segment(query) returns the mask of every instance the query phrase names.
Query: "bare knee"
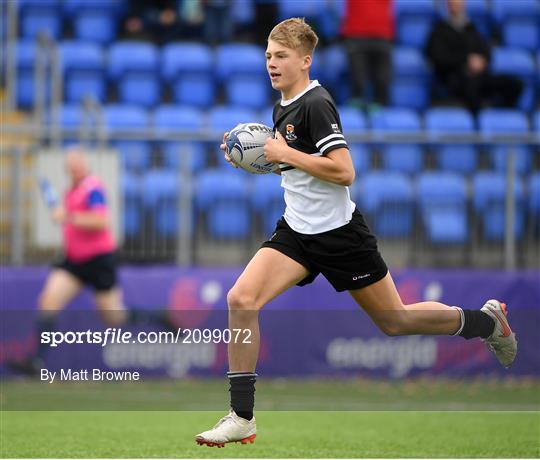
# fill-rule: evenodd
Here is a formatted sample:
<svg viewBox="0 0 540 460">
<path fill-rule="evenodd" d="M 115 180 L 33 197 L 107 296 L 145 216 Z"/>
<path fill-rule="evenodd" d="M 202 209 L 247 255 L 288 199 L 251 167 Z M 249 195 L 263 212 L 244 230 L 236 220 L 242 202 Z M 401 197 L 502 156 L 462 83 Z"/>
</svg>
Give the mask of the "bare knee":
<svg viewBox="0 0 540 460">
<path fill-rule="evenodd" d="M 229 310 L 259 310 L 263 305 L 258 305 L 257 296 L 251 291 L 240 286 L 235 286 L 228 291 L 227 297 L 227 301 Z"/>
<path fill-rule="evenodd" d="M 101 310 L 101 314 L 104 322 L 110 327 L 118 327 L 126 324 L 128 318 L 128 314 L 126 310 L 120 309 L 121 310 Z"/>
<path fill-rule="evenodd" d="M 395 311 L 391 311 L 393 312 L 388 312 L 388 314 L 376 321 L 377 325 L 382 332 L 386 335 L 392 337 L 398 336 L 407 335 L 408 328 L 407 317 L 405 312 Z"/>
<path fill-rule="evenodd" d="M 48 311 L 53 312 L 59 310 L 61 310 L 64 306 L 56 295 L 49 290 L 45 290 L 39 295 L 38 302 L 38 306 L 41 311 Z"/>
</svg>

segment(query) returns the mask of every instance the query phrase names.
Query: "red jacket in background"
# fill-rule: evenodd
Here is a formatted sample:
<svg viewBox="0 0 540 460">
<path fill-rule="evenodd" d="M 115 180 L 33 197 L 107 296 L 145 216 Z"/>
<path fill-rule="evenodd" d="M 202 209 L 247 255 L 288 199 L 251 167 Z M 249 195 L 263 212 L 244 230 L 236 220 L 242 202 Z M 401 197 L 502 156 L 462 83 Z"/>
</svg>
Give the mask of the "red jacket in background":
<svg viewBox="0 0 540 460">
<path fill-rule="evenodd" d="M 394 34 L 393 0 L 347 0 L 346 11 L 342 29 L 342 33 L 345 38 L 377 38 L 393 40 Z"/>
</svg>

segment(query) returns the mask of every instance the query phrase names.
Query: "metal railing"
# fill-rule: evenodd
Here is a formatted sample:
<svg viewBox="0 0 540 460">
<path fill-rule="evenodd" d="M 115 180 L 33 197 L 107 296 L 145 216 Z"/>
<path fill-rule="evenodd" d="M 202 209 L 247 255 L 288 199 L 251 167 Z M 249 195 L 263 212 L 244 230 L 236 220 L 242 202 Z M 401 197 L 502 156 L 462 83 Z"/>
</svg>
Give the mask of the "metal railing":
<svg viewBox="0 0 540 460">
<path fill-rule="evenodd" d="M 504 241 L 490 246 L 478 236 L 472 237 L 465 247 L 460 248 L 464 256 L 451 264 L 445 255 L 436 254 L 441 249 L 432 245 L 416 233 L 409 240 L 383 242 L 382 246 L 392 247 L 394 243 L 397 252 L 407 252 L 407 256 L 397 257 L 396 265 L 424 265 L 428 264 L 448 265 L 465 264 L 476 265 L 475 257 L 467 253 L 479 250 L 477 244 L 487 246 L 486 253 L 497 253 L 495 265 L 511 270 L 519 266 L 534 266 L 534 262 L 520 261 L 522 246 L 530 246 L 528 251 L 538 251 L 538 240 L 534 235 L 525 241 L 518 241 L 515 234 L 514 223 L 516 212 L 516 201 L 512 192 L 516 181 L 514 145 L 526 145 L 540 153 L 539 135 L 531 134 L 500 133 L 489 138 L 478 134 L 458 133 L 441 136 L 433 136 L 423 132 L 394 133 L 355 132 L 346 134 L 349 143 L 362 143 L 376 149 L 384 145 L 413 143 L 424 147 L 427 152 L 434 146 L 462 144 L 469 144 L 484 148 L 502 144 L 508 146 L 506 177 L 505 224 Z M 86 104 L 87 122 L 79 127 L 67 130 L 54 125 L 55 118 L 49 118 L 53 123 L 43 123 L 37 132 L 34 125 L 3 125 L 4 132 L 35 136 L 35 144 L 31 149 L 6 151 L 1 154 L 12 158 L 11 187 L 12 200 L 7 205 L 8 219 L 13 229 L 10 233 L 10 262 L 17 264 L 31 262 L 41 258 L 34 256 L 28 241 L 22 241 L 21 220 L 25 219 L 20 205 L 23 196 L 21 176 L 32 175 L 19 159 L 24 156 L 36 157 L 41 150 L 61 146 L 65 139 L 77 139 L 90 150 L 102 151 L 116 141 L 126 140 L 133 141 L 137 140 L 159 144 L 172 141 L 203 142 L 214 146 L 216 160 L 220 156 L 218 146 L 222 134 L 208 130 L 193 132 L 165 132 L 151 129 L 108 132 L 98 107 Z M 142 244 L 124 246 L 124 256 L 139 260 L 170 260 L 182 265 L 202 264 L 236 263 L 245 261 L 265 235 L 253 227 L 247 239 L 239 241 L 221 241 L 206 237 L 204 230 L 204 216 L 195 208 L 195 178 L 191 166 L 193 159 L 191 149 L 187 148 L 179 152 L 180 166 L 177 172 L 178 198 L 176 202 L 178 209 L 178 228 L 183 229 L 167 243 L 154 233 L 145 233 Z M 237 171 L 223 169 L 223 174 L 245 174 Z M 449 245 L 447 251 L 451 257 L 456 248 Z M 361 180 L 363 172 L 358 170 L 357 177 Z M 492 266 L 486 262 L 479 266 Z M 98 118 L 94 125 L 89 122 Z M 422 227 L 417 221 L 416 228 Z M 124 244 L 129 242 L 125 237 Z"/>
</svg>

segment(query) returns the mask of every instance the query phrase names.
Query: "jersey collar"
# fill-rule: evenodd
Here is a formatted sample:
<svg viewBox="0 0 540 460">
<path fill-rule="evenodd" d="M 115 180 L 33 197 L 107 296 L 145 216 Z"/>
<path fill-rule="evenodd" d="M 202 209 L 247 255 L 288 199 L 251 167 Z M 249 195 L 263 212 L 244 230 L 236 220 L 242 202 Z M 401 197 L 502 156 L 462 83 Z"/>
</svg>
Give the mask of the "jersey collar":
<svg viewBox="0 0 540 460">
<path fill-rule="evenodd" d="M 287 106 L 291 104 L 297 100 L 309 91 L 314 88 L 318 86 L 321 86 L 318 81 L 319 80 L 314 80 L 310 82 L 310 84 L 301 93 L 297 94 L 294 98 L 286 100 L 281 100 L 280 103 L 281 106 Z"/>
</svg>

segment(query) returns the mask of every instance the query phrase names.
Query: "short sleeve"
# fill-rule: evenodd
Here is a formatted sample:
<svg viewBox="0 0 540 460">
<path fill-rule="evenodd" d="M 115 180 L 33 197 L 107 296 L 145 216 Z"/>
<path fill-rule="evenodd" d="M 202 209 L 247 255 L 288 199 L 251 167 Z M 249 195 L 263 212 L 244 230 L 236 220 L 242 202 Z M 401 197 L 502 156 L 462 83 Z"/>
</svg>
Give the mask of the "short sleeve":
<svg viewBox="0 0 540 460">
<path fill-rule="evenodd" d="M 91 191 L 88 195 L 88 207 L 91 209 L 96 209 L 101 208 L 106 206 L 106 201 L 105 196 L 102 190 L 101 190 L 97 188 Z"/>
<path fill-rule="evenodd" d="M 326 155 L 333 150 L 340 148 L 349 148 L 343 134 L 340 119 L 334 104 L 330 101 L 324 98 L 318 98 L 310 102 L 306 114 L 307 118 L 306 123 L 313 143 L 317 149 L 322 155 Z"/>
</svg>

